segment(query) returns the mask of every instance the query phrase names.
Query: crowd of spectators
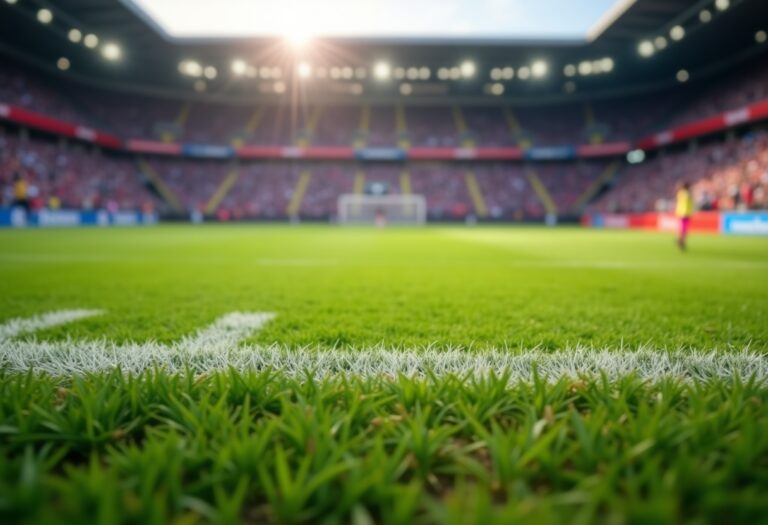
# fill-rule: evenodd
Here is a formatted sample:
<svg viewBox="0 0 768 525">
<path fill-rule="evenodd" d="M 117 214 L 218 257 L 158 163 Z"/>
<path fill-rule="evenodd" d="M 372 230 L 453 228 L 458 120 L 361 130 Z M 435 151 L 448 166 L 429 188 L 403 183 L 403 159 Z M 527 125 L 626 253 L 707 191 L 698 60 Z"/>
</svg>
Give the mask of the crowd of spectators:
<svg viewBox="0 0 768 525">
<path fill-rule="evenodd" d="M 54 209 L 106 209 L 110 211 L 148 211 L 154 208 L 156 201 L 146 188 L 133 160 L 127 156 L 107 154 L 93 147 L 74 142 L 37 137 L 31 137 L 16 130 L 12 132 L 0 129 L 0 206 L 10 206 L 18 197 L 25 201 L 32 210 L 45 208 Z M 25 195 L 16 195 L 17 187 L 23 187 Z"/>
<path fill-rule="evenodd" d="M 690 182 L 695 206 L 701 210 L 743 210 L 768 208 L 768 131 L 754 131 L 739 137 L 732 137 L 724 141 L 717 140 L 701 145 L 690 145 L 681 150 L 661 152 L 642 164 L 626 167 L 617 179 L 615 186 L 590 207 L 591 211 L 622 212 L 671 211 L 677 183 L 685 181 Z"/>
</svg>

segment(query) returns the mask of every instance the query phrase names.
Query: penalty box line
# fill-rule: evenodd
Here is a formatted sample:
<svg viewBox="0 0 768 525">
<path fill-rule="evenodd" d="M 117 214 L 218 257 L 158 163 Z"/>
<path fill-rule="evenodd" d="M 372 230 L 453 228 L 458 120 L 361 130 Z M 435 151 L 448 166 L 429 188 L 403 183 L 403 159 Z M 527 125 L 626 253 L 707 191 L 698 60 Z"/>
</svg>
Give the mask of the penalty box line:
<svg viewBox="0 0 768 525">
<path fill-rule="evenodd" d="M 278 345 L 241 345 L 242 341 L 256 333 L 275 317 L 274 313 L 262 312 L 249 313 L 233 312 L 221 317 L 208 327 L 175 343 L 137 342 L 116 343 L 108 340 L 70 340 L 60 341 L 14 340 L 15 336 L 99 315 L 102 311 L 78 309 L 53 312 L 30 318 L 14 319 L 0 325 L 0 369 L 12 372 L 35 371 L 59 376 L 108 371 L 118 368 L 126 373 L 138 373 L 157 368 L 172 372 L 192 371 L 201 373 L 232 368 L 243 370 L 275 370 L 289 375 L 300 376 L 311 372 L 318 377 L 342 374 L 361 376 L 392 375 L 422 376 L 427 374 L 473 376 L 506 372 L 512 381 L 530 379 L 536 374 L 546 380 L 604 374 L 612 379 L 632 374 L 644 379 L 653 380 L 670 377 L 693 381 L 738 377 L 768 383 L 768 356 L 745 349 L 727 352 L 682 350 L 676 351 L 654 349 L 649 347 L 615 350 L 574 347 L 552 352 L 540 350 L 472 350 L 453 348 L 396 349 L 379 346 L 355 349 L 294 348 Z"/>
</svg>

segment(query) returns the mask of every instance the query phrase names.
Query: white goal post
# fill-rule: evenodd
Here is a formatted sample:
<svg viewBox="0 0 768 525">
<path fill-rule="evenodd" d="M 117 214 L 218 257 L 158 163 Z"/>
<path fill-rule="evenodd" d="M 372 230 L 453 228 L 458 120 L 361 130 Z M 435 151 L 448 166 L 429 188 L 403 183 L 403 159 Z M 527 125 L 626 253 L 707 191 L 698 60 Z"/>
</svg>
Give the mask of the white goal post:
<svg viewBox="0 0 768 525">
<path fill-rule="evenodd" d="M 426 200 L 423 195 L 409 194 L 402 195 L 398 194 L 390 195 L 344 194 L 338 197 L 338 223 L 343 224 L 378 224 L 383 223 L 401 225 L 422 225 L 426 223 L 427 217 L 427 209 Z"/>
</svg>

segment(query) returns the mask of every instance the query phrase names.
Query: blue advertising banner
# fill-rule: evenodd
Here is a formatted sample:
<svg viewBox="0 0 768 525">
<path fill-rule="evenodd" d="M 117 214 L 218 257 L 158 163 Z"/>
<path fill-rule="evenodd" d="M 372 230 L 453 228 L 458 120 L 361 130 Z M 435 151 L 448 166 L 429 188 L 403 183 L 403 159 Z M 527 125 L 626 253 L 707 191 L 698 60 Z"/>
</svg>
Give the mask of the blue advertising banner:
<svg viewBox="0 0 768 525">
<path fill-rule="evenodd" d="M 27 213 L 21 208 L 1 208 L 0 213 L 0 227 L 68 227 L 91 226 L 120 226 L 147 225 L 157 223 L 158 219 L 156 214 L 147 214 L 139 212 L 123 212 L 109 213 L 104 210 L 87 211 L 69 210 L 42 210 L 35 212 Z"/>
<path fill-rule="evenodd" d="M 736 235 L 753 235 L 768 236 L 768 213 L 764 212 L 747 212 L 743 213 L 723 213 L 721 219 L 721 231 L 723 234 Z"/>
</svg>

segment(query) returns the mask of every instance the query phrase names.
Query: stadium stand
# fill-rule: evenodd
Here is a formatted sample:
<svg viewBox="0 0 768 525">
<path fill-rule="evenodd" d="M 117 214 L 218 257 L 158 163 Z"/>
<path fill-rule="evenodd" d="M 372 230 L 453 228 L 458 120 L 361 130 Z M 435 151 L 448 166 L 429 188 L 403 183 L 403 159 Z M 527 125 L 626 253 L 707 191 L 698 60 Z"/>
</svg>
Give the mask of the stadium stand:
<svg viewBox="0 0 768 525">
<path fill-rule="evenodd" d="M 23 176 L 29 187 L 30 203 L 33 209 L 49 207 L 87 210 L 101 208 L 117 211 L 149 211 L 159 204 L 153 194 L 147 190 L 140 174 L 131 158 L 123 155 L 107 154 L 96 148 L 71 141 L 59 141 L 6 130 L 0 127 L 0 185 L 3 189 L 2 202 L 8 206 L 13 198 L 12 185 L 15 176 Z"/>
<path fill-rule="evenodd" d="M 671 211 L 673 205 L 672 198 L 677 182 L 686 181 L 691 183 L 695 204 L 699 210 L 768 209 L 768 131 L 757 131 L 724 141 L 716 140 L 697 147 L 690 147 L 657 155 L 652 159 L 642 164 L 626 168 L 618 179 L 615 186 L 590 207 L 590 211 L 613 212 Z"/>
<path fill-rule="evenodd" d="M 0 174 L 7 200 L 12 175 L 21 169 L 39 195 L 38 205 L 57 196 L 63 206 L 77 209 L 107 205 L 131 210 L 153 206 L 182 215 L 195 210 L 225 219 L 282 219 L 290 217 L 323 220 L 334 217 L 338 195 L 364 191 L 370 183 L 380 183 L 391 193 L 417 193 L 426 195 L 429 217 L 434 220 L 460 220 L 472 215 L 481 219 L 516 220 L 540 218 L 548 214 L 576 216 L 605 182 L 614 181 L 586 210 L 605 212 L 667 210 L 676 181 L 691 180 L 698 207 L 706 210 L 766 207 L 766 137 L 763 131 L 725 140 L 717 138 L 653 155 L 645 164 L 613 166 L 611 159 L 524 163 L 477 162 L 470 166 L 454 162 L 410 162 L 404 165 L 346 162 L 205 160 L 148 156 L 140 161 L 125 155 L 107 153 L 72 140 L 58 142 L 16 131 L 3 133 L 2 170 Z M 0 101 L 55 118 L 108 130 L 121 138 L 176 143 L 235 145 L 435 148 L 560 146 L 633 141 L 671 125 L 685 123 L 767 99 L 765 59 L 758 59 L 737 70 L 732 79 L 655 94 L 586 102 L 566 102 L 522 107 L 441 105 L 431 106 L 388 104 L 311 105 L 294 110 L 285 105 L 244 106 L 236 103 L 190 101 L 79 86 L 9 60 L 0 64 Z"/>
</svg>

